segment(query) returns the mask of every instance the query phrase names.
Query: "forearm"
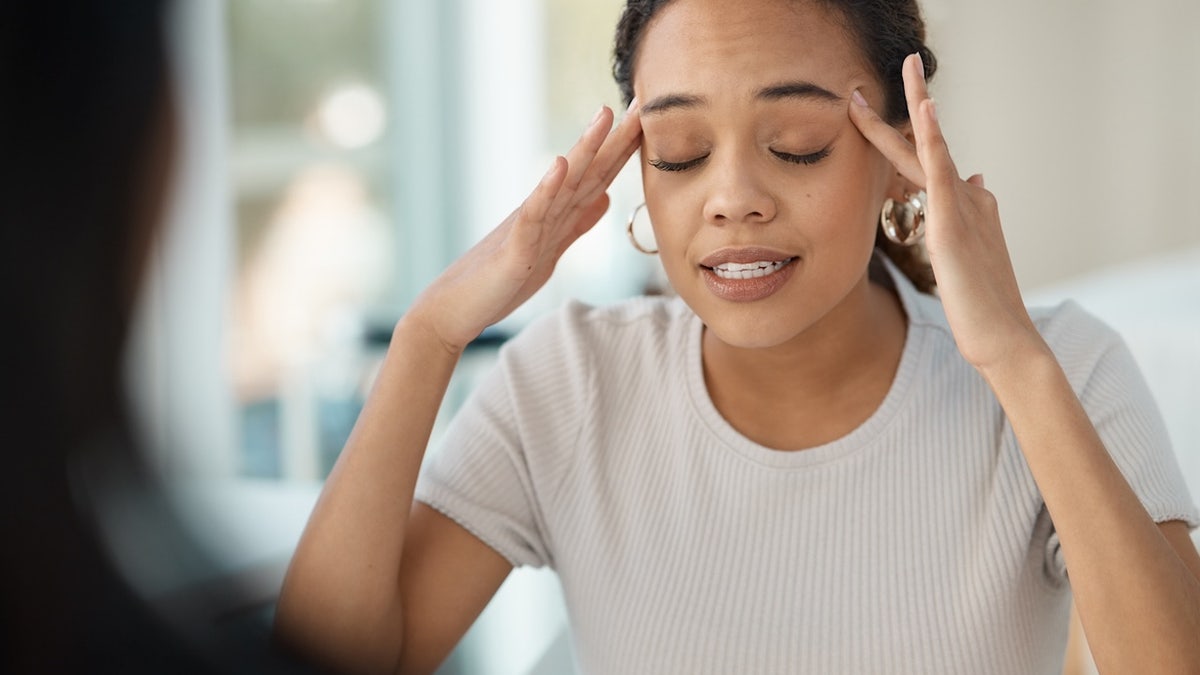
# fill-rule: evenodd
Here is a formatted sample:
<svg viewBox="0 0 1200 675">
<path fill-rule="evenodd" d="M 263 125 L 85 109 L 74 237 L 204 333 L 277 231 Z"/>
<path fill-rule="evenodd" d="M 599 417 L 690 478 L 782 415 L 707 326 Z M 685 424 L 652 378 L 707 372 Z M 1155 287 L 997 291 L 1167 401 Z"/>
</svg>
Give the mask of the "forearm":
<svg viewBox="0 0 1200 675">
<path fill-rule="evenodd" d="M 330 663 L 361 663 L 364 670 L 382 670 L 394 664 L 401 647 L 402 616 L 398 585 L 401 556 L 418 472 L 439 407 L 458 357 L 415 321 L 404 319 L 399 322 L 371 393 L 311 515 L 286 576 L 277 611 L 276 630 L 288 643 Z"/>
<path fill-rule="evenodd" d="M 1043 343 L 984 373 L 1009 419 L 1058 533 L 1080 617 L 1100 672 L 1146 672 L 1149 663 L 1164 667 L 1163 672 L 1200 672 L 1200 644 L 1194 639 L 1200 632 L 1200 582 L 1185 565 L 1143 507 L 1107 451 L 1058 363 Z"/>
</svg>

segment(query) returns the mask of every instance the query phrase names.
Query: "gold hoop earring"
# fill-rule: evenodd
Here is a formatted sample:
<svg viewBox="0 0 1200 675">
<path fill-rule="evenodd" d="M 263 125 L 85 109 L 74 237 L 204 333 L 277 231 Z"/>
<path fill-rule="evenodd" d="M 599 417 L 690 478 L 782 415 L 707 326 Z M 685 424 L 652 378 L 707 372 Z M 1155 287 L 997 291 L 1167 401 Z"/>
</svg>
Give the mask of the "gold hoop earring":
<svg viewBox="0 0 1200 675">
<path fill-rule="evenodd" d="M 884 203 L 880 217 L 880 223 L 883 233 L 890 241 L 903 246 L 913 246 L 924 236 L 924 222 L 927 206 L 927 195 L 923 189 L 914 194 L 908 192 L 901 203 L 889 197 Z"/>
<path fill-rule="evenodd" d="M 640 252 L 649 255 L 654 255 L 658 253 L 657 247 L 651 250 L 644 247 L 640 244 L 633 230 L 635 221 L 639 212 L 646 207 L 646 203 L 644 202 L 634 208 L 627 219 L 627 235 L 634 248 Z"/>
</svg>

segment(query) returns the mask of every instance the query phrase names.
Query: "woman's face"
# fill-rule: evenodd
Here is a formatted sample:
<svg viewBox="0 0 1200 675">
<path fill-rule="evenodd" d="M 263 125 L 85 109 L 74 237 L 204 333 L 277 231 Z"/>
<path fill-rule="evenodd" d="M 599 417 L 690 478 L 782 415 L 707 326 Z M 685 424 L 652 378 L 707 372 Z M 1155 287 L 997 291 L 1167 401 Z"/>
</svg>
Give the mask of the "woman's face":
<svg viewBox="0 0 1200 675">
<path fill-rule="evenodd" d="M 828 12 L 810 3 L 773 0 L 676 0 L 658 12 L 643 33 L 634 71 L 635 94 L 641 103 L 644 139 L 641 151 L 644 191 L 662 261 L 673 287 L 722 342 L 741 347 L 766 347 L 784 344 L 845 305 L 848 297 L 865 297 L 866 275 L 880 209 L 885 197 L 896 190 L 894 169 L 848 119 L 850 93 L 857 87 L 877 110 L 882 108 L 882 90 L 851 37 Z"/>
</svg>

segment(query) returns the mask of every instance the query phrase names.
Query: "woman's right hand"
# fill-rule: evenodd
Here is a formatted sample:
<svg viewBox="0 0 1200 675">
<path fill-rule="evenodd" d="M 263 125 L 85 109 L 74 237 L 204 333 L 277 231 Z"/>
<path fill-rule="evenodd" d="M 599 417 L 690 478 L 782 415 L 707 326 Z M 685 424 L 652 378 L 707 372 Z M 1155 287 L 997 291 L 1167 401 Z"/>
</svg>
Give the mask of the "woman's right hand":
<svg viewBox="0 0 1200 675">
<path fill-rule="evenodd" d="M 487 327 L 511 313 L 544 285 L 566 248 L 595 224 L 608 208 L 607 188 L 641 142 L 641 128 L 636 100 L 620 123 L 612 132 L 613 112 L 604 105 L 566 157 L 556 157 L 549 170 L 523 203 L 486 237 L 444 271 L 419 297 L 405 318 L 418 321 L 450 351 L 458 354 Z"/>
</svg>

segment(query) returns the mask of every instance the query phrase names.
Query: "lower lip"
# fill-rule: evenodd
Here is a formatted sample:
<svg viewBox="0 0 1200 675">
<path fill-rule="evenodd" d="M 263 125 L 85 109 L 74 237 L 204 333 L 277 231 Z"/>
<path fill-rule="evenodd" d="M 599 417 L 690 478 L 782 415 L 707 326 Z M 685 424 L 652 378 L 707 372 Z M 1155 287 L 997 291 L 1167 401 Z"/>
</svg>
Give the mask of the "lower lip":
<svg viewBox="0 0 1200 675">
<path fill-rule="evenodd" d="M 764 299 L 776 293 L 791 277 L 799 261 L 798 257 L 794 258 L 776 272 L 765 276 L 747 279 L 728 279 L 720 277 L 712 269 L 701 267 L 704 280 L 710 291 L 719 298 L 733 302 L 751 302 Z"/>
</svg>

